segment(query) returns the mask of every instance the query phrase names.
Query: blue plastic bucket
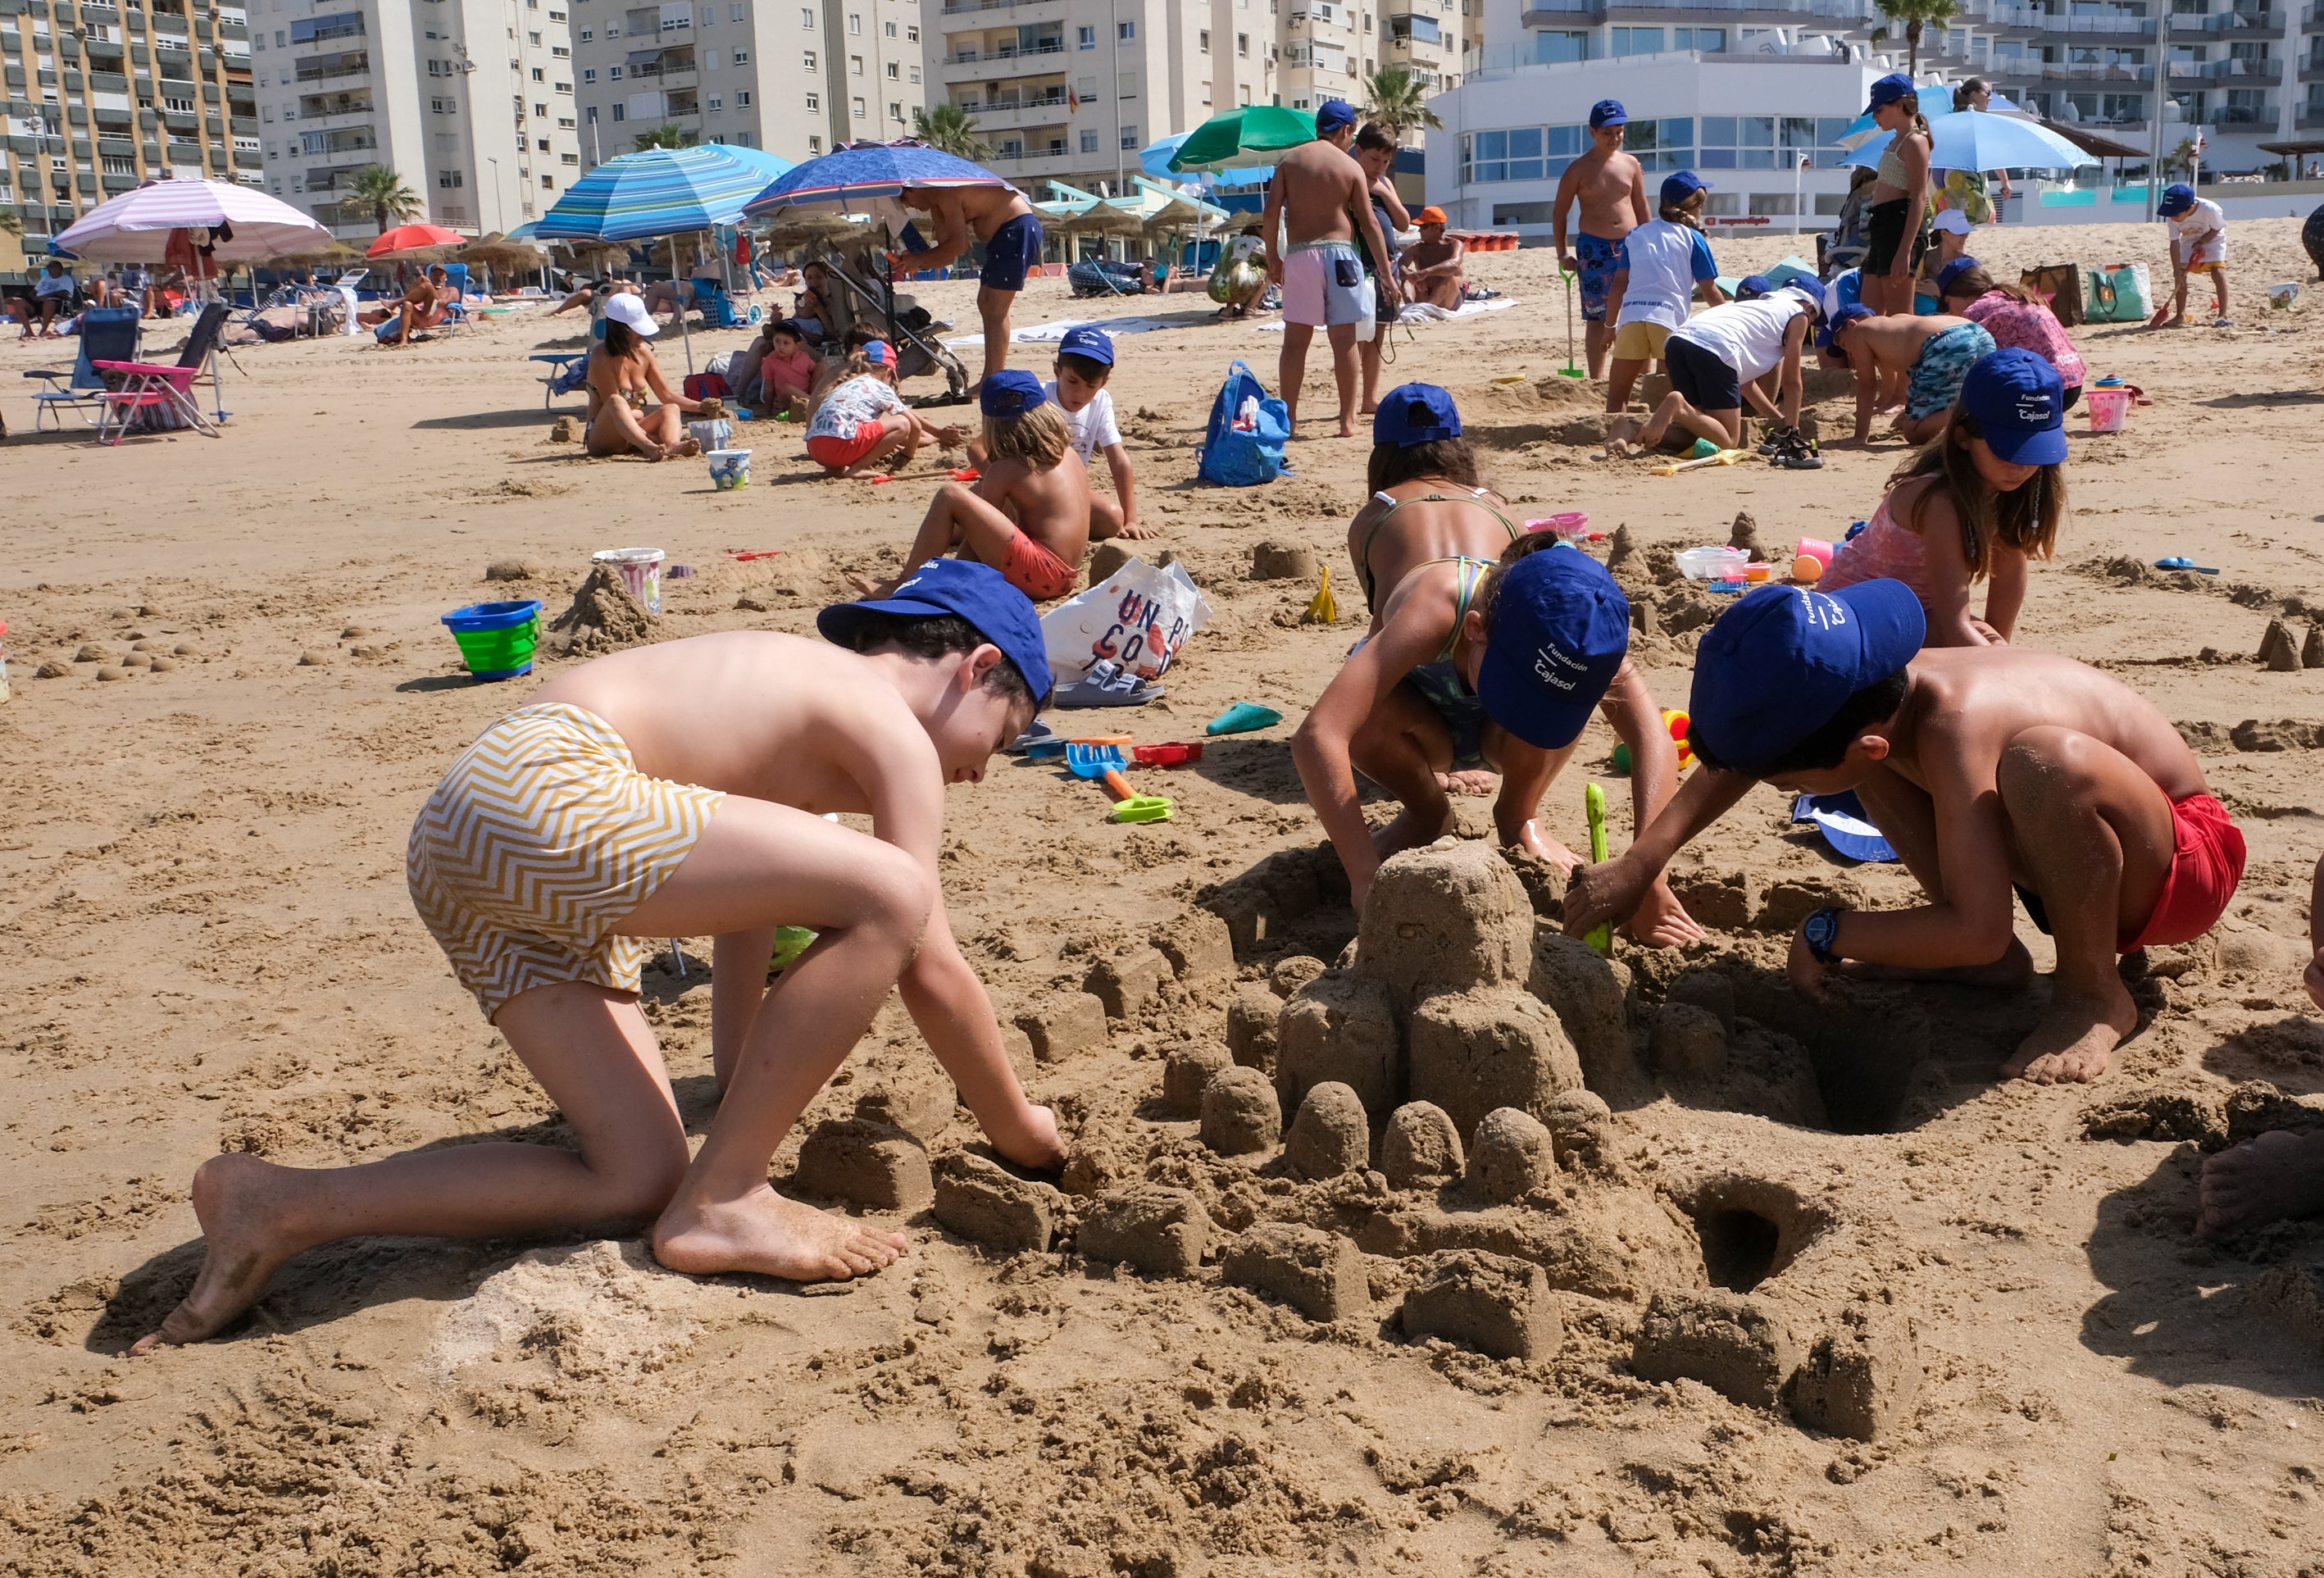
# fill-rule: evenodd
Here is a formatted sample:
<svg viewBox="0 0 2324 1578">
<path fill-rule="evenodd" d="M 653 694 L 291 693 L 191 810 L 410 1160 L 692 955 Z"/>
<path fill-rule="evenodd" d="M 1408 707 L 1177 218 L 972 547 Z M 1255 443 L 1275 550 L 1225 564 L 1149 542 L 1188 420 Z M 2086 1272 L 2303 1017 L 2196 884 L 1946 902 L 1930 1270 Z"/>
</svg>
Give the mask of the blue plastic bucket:
<svg viewBox="0 0 2324 1578">
<path fill-rule="evenodd" d="M 484 603 L 457 609 L 440 617 L 461 650 L 465 664 L 474 678 L 481 681 L 498 681 L 530 673 L 540 632 L 540 600 L 527 599 Z"/>
</svg>

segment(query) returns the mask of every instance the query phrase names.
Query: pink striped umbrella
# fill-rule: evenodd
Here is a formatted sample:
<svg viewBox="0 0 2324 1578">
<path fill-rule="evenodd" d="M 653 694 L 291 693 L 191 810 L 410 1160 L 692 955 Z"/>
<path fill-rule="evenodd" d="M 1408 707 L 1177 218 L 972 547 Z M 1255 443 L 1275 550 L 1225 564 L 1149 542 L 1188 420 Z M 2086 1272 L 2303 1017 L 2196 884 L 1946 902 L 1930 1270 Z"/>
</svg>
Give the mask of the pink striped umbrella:
<svg viewBox="0 0 2324 1578">
<path fill-rule="evenodd" d="M 330 243 L 330 231 L 301 212 L 261 191 L 236 183 L 174 180 L 152 181 L 97 207 L 54 239 L 54 246 L 92 262 L 160 263 L 171 231 L 181 228 L 232 226 L 232 240 L 217 244 L 212 254 L 218 263 L 250 263 Z"/>
</svg>

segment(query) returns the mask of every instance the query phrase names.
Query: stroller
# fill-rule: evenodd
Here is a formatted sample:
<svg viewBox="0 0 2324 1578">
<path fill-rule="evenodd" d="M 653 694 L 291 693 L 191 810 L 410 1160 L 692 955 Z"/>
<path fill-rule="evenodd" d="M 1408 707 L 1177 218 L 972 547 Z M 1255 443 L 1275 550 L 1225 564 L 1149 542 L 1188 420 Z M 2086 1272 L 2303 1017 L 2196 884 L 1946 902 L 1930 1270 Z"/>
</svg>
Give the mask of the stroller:
<svg viewBox="0 0 2324 1578">
<path fill-rule="evenodd" d="M 942 372 L 947 383 L 945 393 L 918 397 L 910 402 L 917 406 L 937 406 L 966 402 L 969 380 L 968 369 L 936 338 L 941 326 L 909 296 L 899 296 L 884 267 L 874 263 L 878 249 L 872 241 L 851 238 L 848 245 L 825 242 L 809 245 L 805 260 L 821 264 L 835 288 L 828 307 L 847 321 L 824 324 L 825 337 L 836 344 L 852 327 L 875 329 L 897 351 L 899 379 Z"/>
</svg>

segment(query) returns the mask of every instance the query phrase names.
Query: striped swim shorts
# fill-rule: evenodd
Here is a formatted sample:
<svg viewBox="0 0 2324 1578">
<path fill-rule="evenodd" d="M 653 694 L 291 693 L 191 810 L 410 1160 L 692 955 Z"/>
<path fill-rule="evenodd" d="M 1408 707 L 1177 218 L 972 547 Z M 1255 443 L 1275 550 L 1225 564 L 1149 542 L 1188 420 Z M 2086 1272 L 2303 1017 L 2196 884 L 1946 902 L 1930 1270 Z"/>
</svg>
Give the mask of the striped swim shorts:
<svg viewBox="0 0 2324 1578">
<path fill-rule="evenodd" d="M 561 703 L 522 708 L 493 724 L 461 755 L 435 789 L 413 826 L 407 850 L 407 881 L 418 913 L 490 1020 L 509 1000 L 536 986 L 585 981 L 634 994 L 651 942 L 611 932 L 682 863 L 725 796 L 720 791 L 655 779 L 638 771 L 626 743 L 604 718 Z"/>
</svg>

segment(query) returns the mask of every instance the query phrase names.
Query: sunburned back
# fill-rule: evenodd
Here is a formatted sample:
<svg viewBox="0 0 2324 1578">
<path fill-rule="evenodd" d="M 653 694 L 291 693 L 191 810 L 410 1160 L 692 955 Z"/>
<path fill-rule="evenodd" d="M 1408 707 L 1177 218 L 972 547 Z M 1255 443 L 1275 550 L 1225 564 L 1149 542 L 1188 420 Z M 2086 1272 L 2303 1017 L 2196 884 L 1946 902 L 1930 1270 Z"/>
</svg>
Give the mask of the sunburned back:
<svg viewBox="0 0 2324 1578">
<path fill-rule="evenodd" d="M 2207 789 L 2195 754 L 2152 704 L 2106 674 L 2065 658 L 2010 646 L 1926 648 L 1913 660 L 1913 674 L 1926 700 L 1909 758 L 1891 757 L 1891 766 L 1923 788 L 1931 788 L 1931 767 L 1941 761 L 1966 764 L 1973 781 L 1990 785 L 2001 752 L 2016 735 L 2030 728 L 2053 724 L 2098 739 L 2129 758 L 2175 802 Z"/>
<path fill-rule="evenodd" d="M 1916 358 L 1923 345 L 1933 336 L 1969 321 L 1964 318 L 1947 314 L 1916 315 L 1901 314 L 1859 320 L 1855 331 L 1865 335 L 1880 362 L 1896 366 L 1908 365 Z"/>
<path fill-rule="evenodd" d="M 1633 198 L 1642 179 L 1639 161 L 1625 151 L 1608 153 L 1595 149 L 1577 159 L 1573 167 L 1577 179 L 1575 197 L 1579 204 L 1579 228 L 1584 233 L 1612 242 L 1622 238 L 1639 223 Z"/>
<path fill-rule="evenodd" d="M 1355 234 L 1350 204 L 1368 201 L 1363 171 L 1355 160 L 1329 143 L 1320 141 L 1301 145 L 1278 163 L 1277 183 L 1283 194 L 1286 232 L 1290 245 L 1325 240 L 1351 240 Z"/>
<path fill-rule="evenodd" d="M 908 764 L 916 740 L 931 772 L 939 771 L 928 737 L 895 690 L 859 655 L 821 641 L 776 632 L 734 632 L 646 646 L 595 660 L 535 692 L 530 704 L 569 703 L 605 719 L 628 744 L 641 771 L 652 777 L 707 787 L 816 812 L 870 810 L 867 760 Z"/>
<path fill-rule="evenodd" d="M 1070 566 L 1078 564 L 1088 545 L 1091 502 L 1086 469 L 1078 455 L 1069 448 L 1056 466 L 1037 471 L 1018 459 L 997 459 L 985 466 L 976 492 L 1014 514 L 1021 530 Z"/>
<path fill-rule="evenodd" d="M 1347 545 L 1357 577 L 1371 604 L 1374 630 L 1379 629 L 1388 604 L 1419 565 L 1459 556 L 1496 561 L 1514 536 L 1499 497 L 1489 491 L 1473 497 L 1471 490 L 1440 478 L 1415 478 L 1386 491 L 1394 506 L 1374 495 L 1351 524 Z"/>
</svg>

